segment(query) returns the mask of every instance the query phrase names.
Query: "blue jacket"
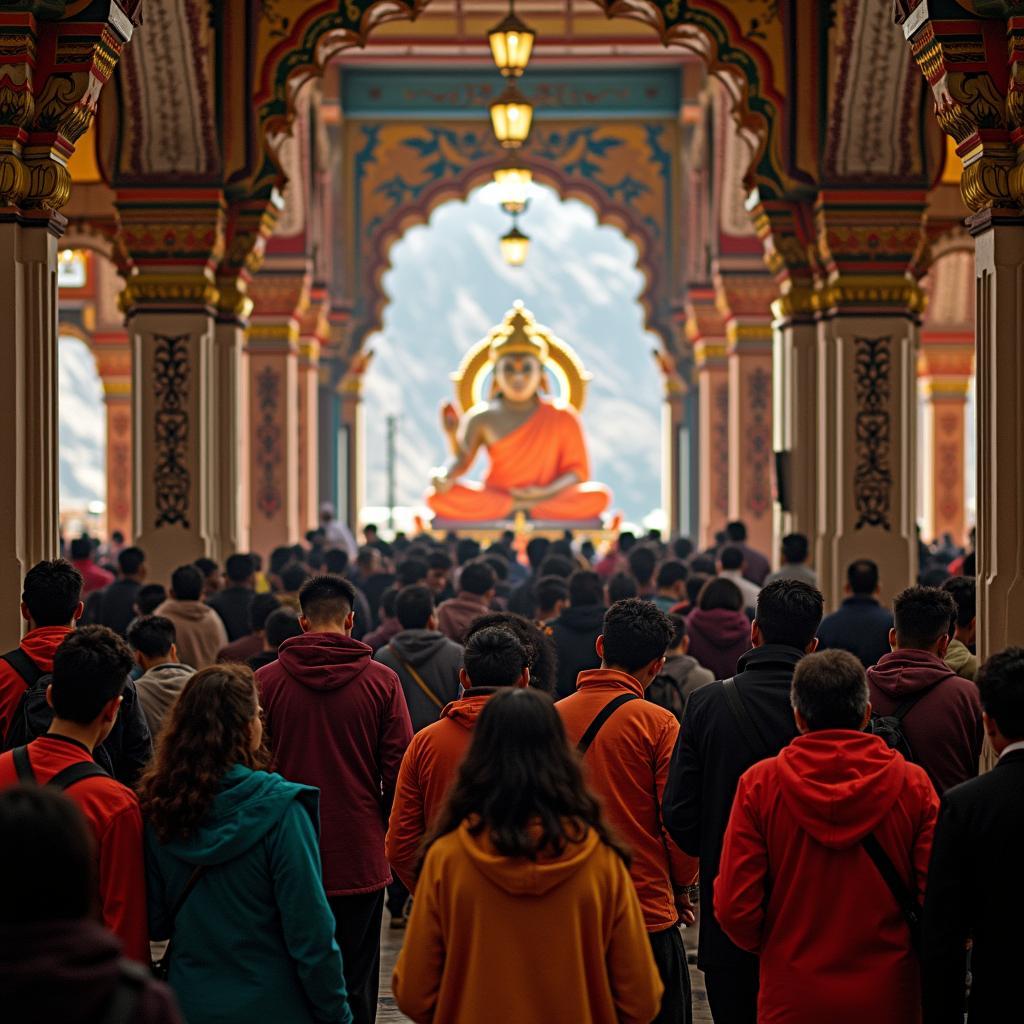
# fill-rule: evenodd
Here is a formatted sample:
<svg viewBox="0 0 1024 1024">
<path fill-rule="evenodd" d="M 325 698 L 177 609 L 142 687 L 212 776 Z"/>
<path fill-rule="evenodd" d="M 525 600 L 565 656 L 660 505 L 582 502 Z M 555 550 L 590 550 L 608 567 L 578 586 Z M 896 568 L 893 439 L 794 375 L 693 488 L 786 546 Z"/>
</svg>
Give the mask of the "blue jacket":
<svg viewBox="0 0 1024 1024">
<path fill-rule="evenodd" d="M 172 933 L 171 911 L 197 865 L 206 868 L 174 921 L 170 979 L 188 1024 L 248 1024 L 252 1021 L 347 1024 L 353 1020 L 348 1006 L 340 953 L 334 938 L 335 922 L 322 886 L 317 834 L 317 789 L 285 781 L 281 776 L 236 765 L 226 772 L 221 789 L 204 824 L 192 838 L 161 843 L 147 825 L 146 850 L 150 928 L 153 941 L 165 940 Z"/>
<path fill-rule="evenodd" d="M 853 595 L 845 599 L 839 609 L 822 620 L 817 633 L 820 650 L 834 648 L 843 649 L 857 656 L 866 668 L 873 666 L 885 655 L 890 653 L 889 632 L 893 625 L 893 614 L 872 596 Z"/>
</svg>

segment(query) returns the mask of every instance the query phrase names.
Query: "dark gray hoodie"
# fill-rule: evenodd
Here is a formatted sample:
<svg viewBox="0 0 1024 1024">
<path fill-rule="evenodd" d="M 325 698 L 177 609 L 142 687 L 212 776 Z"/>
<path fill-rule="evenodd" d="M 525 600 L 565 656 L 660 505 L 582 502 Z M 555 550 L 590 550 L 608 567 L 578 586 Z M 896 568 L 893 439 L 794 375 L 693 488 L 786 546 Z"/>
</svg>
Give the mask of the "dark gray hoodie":
<svg viewBox="0 0 1024 1024">
<path fill-rule="evenodd" d="M 375 659 L 395 671 L 399 678 L 405 695 L 413 727 L 416 732 L 439 719 L 441 709 L 459 696 L 459 672 L 463 663 L 463 648 L 436 630 L 411 629 L 400 632 L 374 654 Z M 418 675 L 436 699 L 430 699 L 414 676 Z"/>
</svg>

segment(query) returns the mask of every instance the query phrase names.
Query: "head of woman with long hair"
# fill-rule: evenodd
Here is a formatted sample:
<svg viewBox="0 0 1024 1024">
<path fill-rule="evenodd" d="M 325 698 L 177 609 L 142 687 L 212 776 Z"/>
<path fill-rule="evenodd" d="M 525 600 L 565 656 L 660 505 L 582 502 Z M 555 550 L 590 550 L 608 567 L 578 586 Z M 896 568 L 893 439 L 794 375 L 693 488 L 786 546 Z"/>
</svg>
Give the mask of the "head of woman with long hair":
<svg viewBox="0 0 1024 1024">
<path fill-rule="evenodd" d="M 142 813 L 163 843 L 171 839 L 186 839 L 194 834 L 208 813 L 227 769 L 239 764 L 254 769 L 264 769 L 270 761 L 262 742 L 263 734 L 257 691 L 252 670 L 245 666 L 225 663 L 198 671 L 183 688 L 157 740 L 155 755 L 138 786 Z"/>
<path fill-rule="evenodd" d="M 468 821 L 471 834 L 486 834 L 500 855 L 533 859 L 559 856 L 570 843 L 580 843 L 591 828 L 628 863 L 628 852 L 614 840 L 603 820 L 598 803 L 584 785 L 579 757 L 569 746 L 562 721 L 548 695 L 532 689 L 509 689 L 490 697 L 476 724 L 471 744 L 434 833 L 427 845 Z"/>
</svg>

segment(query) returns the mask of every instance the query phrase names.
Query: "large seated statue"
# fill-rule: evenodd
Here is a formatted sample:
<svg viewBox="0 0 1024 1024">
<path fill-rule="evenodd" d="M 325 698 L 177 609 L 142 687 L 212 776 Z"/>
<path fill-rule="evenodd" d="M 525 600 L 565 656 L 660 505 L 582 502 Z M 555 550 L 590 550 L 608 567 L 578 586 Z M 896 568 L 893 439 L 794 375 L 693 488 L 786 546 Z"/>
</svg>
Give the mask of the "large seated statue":
<svg viewBox="0 0 1024 1024">
<path fill-rule="evenodd" d="M 436 472 L 425 500 L 437 519 L 453 522 L 502 521 L 521 511 L 535 521 L 594 522 L 607 508 L 612 497 L 608 487 L 590 480 L 589 458 L 578 414 L 571 405 L 544 397 L 547 381 L 544 367 L 549 353 L 546 339 L 519 302 L 491 338 L 488 354 L 493 371 L 491 398 L 475 405 L 460 417 L 451 403 L 443 411 L 444 425 L 454 457 L 449 466 Z M 461 479 L 470 468 L 481 448 L 486 448 L 491 465 L 482 483 Z"/>
</svg>

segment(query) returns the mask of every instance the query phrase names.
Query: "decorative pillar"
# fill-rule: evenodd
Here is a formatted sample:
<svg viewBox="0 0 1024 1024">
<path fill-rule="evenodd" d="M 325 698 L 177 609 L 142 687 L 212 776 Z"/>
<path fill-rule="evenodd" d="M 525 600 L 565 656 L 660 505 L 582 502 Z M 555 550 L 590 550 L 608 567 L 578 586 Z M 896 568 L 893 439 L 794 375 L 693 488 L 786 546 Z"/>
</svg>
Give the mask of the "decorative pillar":
<svg viewBox="0 0 1024 1024">
<path fill-rule="evenodd" d="M 699 503 L 698 544 L 703 548 L 713 546 L 715 533 L 724 528 L 729 514 L 730 475 L 729 470 L 729 378 L 724 319 L 716 307 L 713 288 L 709 286 L 692 286 L 687 301 L 688 318 L 687 333 L 692 343 L 698 395 L 699 478 L 701 483 Z"/>
<path fill-rule="evenodd" d="M 135 536 L 132 515 L 132 428 L 131 384 L 132 380 L 131 348 L 127 332 L 119 331 L 95 331 L 92 336 L 92 346 L 103 387 L 106 411 L 106 521 L 108 535 L 119 529 L 130 542 Z"/>
<path fill-rule="evenodd" d="M 653 355 L 662 373 L 665 386 L 665 397 L 663 405 L 662 476 L 661 505 L 665 519 L 666 536 L 692 537 L 695 523 L 692 513 L 695 470 L 693 465 L 694 441 L 693 406 L 696 395 L 691 392 L 692 366 L 686 334 L 686 315 L 684 306 L 677 306 L 674 321 L 676 341 L 671 351 L 661 348 L 655 349 Z"/>
<path fill-rule="evenodd" d="M 324 286 L 315 284 L 311 290 L 309 308 L 301 320 L 298 359 L 298 416 L 299 420 L 298 457 L 299 480 L 298 485 L 299 515 L 299 527 L 301 534 L 319 525 L 319 486 L 318 477 L 320 429 L 318 416 L 319 390 L 319 367 L 321 346 L 329 340 L 327 313 L 329 306 L 329 294 Z"/>
<path fill-rule="evenodd" d="M 338 516 L 344 518 L 354 532 L 359 525 L 362 509 L 365 503 L 365 471 L 363 446 L 364 430 L 361 392 L 364 375 L 372 358 L 372 352 L 360 349 L 352 356 L 345 373 L 337 386 L 339 400 L 338 463 L 338 479 L 339 489 Z"/>
</svg>

